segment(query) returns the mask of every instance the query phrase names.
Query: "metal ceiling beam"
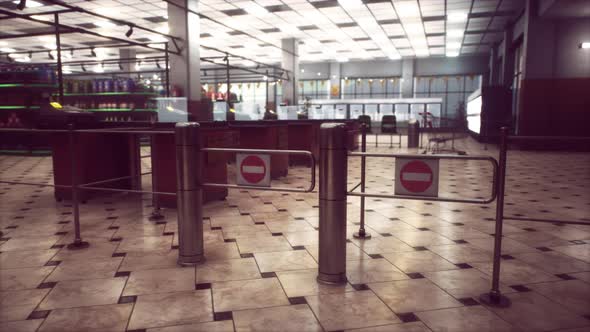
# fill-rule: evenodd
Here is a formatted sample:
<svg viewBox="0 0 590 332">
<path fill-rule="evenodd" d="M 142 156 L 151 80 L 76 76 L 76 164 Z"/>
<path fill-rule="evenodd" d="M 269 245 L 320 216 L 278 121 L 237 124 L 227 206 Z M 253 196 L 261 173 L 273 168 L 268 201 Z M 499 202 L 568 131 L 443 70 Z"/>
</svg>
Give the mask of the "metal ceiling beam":
<svg viewBox="0 0 590 332">
<path fill-rule="evenodd" d="M 24 14 L 22 15 L 28 16 L 32 16 L 49 15 L 53 15 L 57 13 L 57 14 L 70 13 L 74 11 L 72 10 L 66 9 L 68 10 L 60 10 L 52 11 L 30 14 Z M 0 20 L 16 18 L 12 15 L 7 15 L 5 16 L 0 17 Z"/>
<path fill-rule="evenodd" d="M 493 15 L 490 19 L 484 33 L 483 33 L 481 38 L 480 40 L 480 44 L 484 42 L 483 41 L 485 37 L 487 34 L 487 32 L 490 28 L 491 24 L 492 24 L 494 19 L 499 11 L 499 9 L 503 1 L 504 0 L 498 0 L 498 2 Z M 493 45 L 492 46 L 493 48 Z M 494 60 L 495 62 L 495 59 Z"/>
<path fill-rule="evenodd" d="M 465 29 L 464 27 L 463 35 L 461 43 L 461 45 L 464 45 L 465 41 L 466 32 L 469 26 L 470 20 L 470 16 L 471 16 L 474 5 L 475 0 L 471 0 L 471 3 L 470 8 L 468 12 L 467 20 L 465 24 Z"/>
<path fill-rule="evenodd" d="M 0 36 L 0 40 L 11 39 L 22 38 L 33 37 L 51 35 L 55 35 L 55 31 L 46 31 L 48 32 L 31 33 L 15 35 L 6 35 Z M 64 34 L 75 33 L 78 31 L 74 30 L 64 30 L 59 32 L 61 33 L 59 34 Z"/>
</svg>

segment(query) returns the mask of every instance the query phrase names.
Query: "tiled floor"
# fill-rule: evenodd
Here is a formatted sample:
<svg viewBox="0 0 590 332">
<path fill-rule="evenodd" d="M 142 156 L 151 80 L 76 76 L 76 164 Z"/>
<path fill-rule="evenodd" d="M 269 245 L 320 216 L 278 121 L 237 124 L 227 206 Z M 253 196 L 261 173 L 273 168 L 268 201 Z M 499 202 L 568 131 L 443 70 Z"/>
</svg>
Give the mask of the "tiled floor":
<svg viewBox="0 0 590 332">
<path fill-rule="evenodd" d="M 480 304 L 477 297 L 490 289 L 495 206 L 380 199 L 367 199 L 366 227 L 373 237 L 368 240 L 352 239 L 352 233 L 358 229 L 359 198 L 349 198 L 347 229 L 347 275 L 350 283 L 339 287 L 317 284 L 318 222 L 317 193 L 303 194 L 245 191 L 232 191 L 227 200 L 207 203 L 204 210 L 206 262 L 196 267 L 176 266 L 178 240 L 175 210 L 165 210 L 165 221 L 149 222 L 150 196 L 125 195 L 103 196 L 81 206 L 82 234 L 91 247 L 76 252 L 63 247 L 74 239 L 70 202 L 55 202 L 51 188 L 0 184 L 0 331 L 336 331 L 341 330 L 395 332 L 450 331 L 590 331 L 590 226 L 527 222 L 506 220 L 500 289 L 513 301 L 511 308 L 497 309 Z M 511 151 L 509 158 L 505 215 L 590 222 L 590 154 Z M 484 162 L 441 161 L 440 196 L 479 198 L 489 195 L 492 172 Z M 0 156 L 0 179 L 46 183 L 51 181 L 51 158 Z M 367 192 L 391 193 L 393 189 L 393 160 L 374 158 L 368 160 Z M 298 187 L 308 182 L 308 168 L 292 167 L 288 177 L 274 183 Z M 472 154 L 498 155 L 494 147 L 482 145 L 465 138 L 456 145 Z M 359 182 L 360 159 L 349 160 L 349 187 Z M 398 152 L 385 146 L 376 149 L 369 143 L 369 151 Z M 144 188 L 149 188 L 149 177 L 144 178 Z"/>
</svg>

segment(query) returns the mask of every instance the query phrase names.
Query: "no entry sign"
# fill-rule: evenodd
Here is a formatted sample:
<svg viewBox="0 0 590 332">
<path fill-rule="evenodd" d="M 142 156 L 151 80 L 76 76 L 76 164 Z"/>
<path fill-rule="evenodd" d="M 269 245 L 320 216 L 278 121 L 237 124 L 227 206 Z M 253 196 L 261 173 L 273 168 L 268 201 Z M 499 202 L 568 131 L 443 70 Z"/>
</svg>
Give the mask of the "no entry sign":
<svg viewBox="0 0 590 332">
<path fill-rule="evenodd" d="M 254 154 L 236 154 L 237 176 L 237 183 L 243 185 L 270 187 L 270 155 Z"/>
<path fill-rule="evenodd" d="M 400 195 L 427 196 L 435 197 L 438 196 L 438 185 L 439 163 L 439 159 L 420 159 L 396 158 L 396 165 L 395 170 L 396 174 L 395 181 L 395 194 Z"/>
</svg>

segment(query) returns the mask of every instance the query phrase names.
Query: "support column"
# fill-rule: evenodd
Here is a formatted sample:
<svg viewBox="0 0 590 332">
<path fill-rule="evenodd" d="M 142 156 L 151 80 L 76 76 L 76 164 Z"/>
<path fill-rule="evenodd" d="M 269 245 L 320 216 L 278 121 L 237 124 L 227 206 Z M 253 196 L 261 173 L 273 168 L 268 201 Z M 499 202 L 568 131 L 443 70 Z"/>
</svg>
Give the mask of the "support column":
<svg viewBox="0 0 590 332">
<path fill-rule="evenodd" d="M 329 71 L 330 77 L 330 99 L 341 99 L 341 64 L 337 62 L 333 63 L 330 63 L 330 73 Z"/>
<path fill-rule="evenodd" d="M 136 51 L 135 49 L 131 49 L 121 48 L 123 49 L 119 49 L 119 57 L 122 59 L 136 59 Z M 121 63 L 122 71 L 130 74 L 126 74 L 122 76 L 136 78 L 130 73 L 136 70 L 135 66 L 137 62 L 123 62 L 125 63 Z"/>
<path fill-rule="evenodd" d="M 294 38 L 289 38 L 281 40 L 282 46 L 282 60 L 281 64 L 283 68 L 290 71 L 290 76 L 288 81 L 284 80 L 282 83 L 282 90 L 283 92 L 282 101 L 290 105 L 297 105 L 298 101 L 298 83 L 300 71 L 299 68 L 299 63 L 298 46 L 299 40 Z"/>
<path fill-rule="evenodd" d="M 414 78 L 414 59 L 403 58 L 402 63 L 402 98 L 413 98 L 413 94 L 414 92 L 413 88 Z"/>
<path fill-rule="evenodd" d="M 511 48 L 513 36 L 513 32 L 511 27 L 507 27 L 504 33 L 504 39 L 503 48 L 502 52 L 504 55 L 502 63 L 502 77 L 503 81 L 499 83 L 506 87 L 511 87 L 514 74 L 514 54 Z"/>
<path fill-rule="evenodd" d="M 497 82 L 497 72 L 498 74 L 497 65 L 497 57 L 498 53 L 497 49 L 497 45 L 493 45 L 491 48 L 490 52 L 489 65 L 489 75 L 488 80 L 486 85 L 491 86 L 495 86 Z"/>
<path fill-rule="evenodd" d="M 180 96 L 186 96 L 188 103 L 188 109 L 189 113 L 195 121 L 204 121 L 212 119 L 212 107 L 211 103 L 201 102 L 200 59 L 199 49 L 200 27 L 200 17 L 196 14 L 198 11 L 198 0 L 170 0 L 168 4 L 168 12 L 169 22 L 173 22 L 170 26 L 170 35 L 179 37 L 183 40 L 177 42 L 182 50 L 180 55 L 170 54 L 170 85 L 180 91 Z M 171 46 L 172 41 L 168 41 Z"/>
</svg>

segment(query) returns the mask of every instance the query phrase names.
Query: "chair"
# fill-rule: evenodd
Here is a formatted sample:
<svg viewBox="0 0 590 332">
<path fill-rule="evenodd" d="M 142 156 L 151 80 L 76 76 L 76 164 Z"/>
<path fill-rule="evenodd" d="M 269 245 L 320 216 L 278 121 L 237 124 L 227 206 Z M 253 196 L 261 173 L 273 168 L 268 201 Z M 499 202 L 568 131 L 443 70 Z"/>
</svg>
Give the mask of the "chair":
<svg viewBox="0 0 590 332">
<path fill-rule="evenodd" d="M 370 134 L 371 132 L 372 134 L 371 125 L 371 117 L 367 115 L 360 115 L 359 117 L 358 115 L 358 120 L 361 124 L 362 125 L 366 125 L 367 130 L 366 132 Z"/>
<path fill-rule="evenodd" d="M 392 138 L 394 134 L 398 134 L 399 138 L 398 142 L 394 144 L 401 146 L 401 135 L 397 130 L 397 123 L 396 116 L 394 115 L 385 115 L 382 117 L 381 128 L 381 133 L 391 134 L 390 135 L 390 148 L 392 148 L 394 143 Z M 376 146 L 378 146 L 378 137 L 376 134 Z"/>
</svg>

